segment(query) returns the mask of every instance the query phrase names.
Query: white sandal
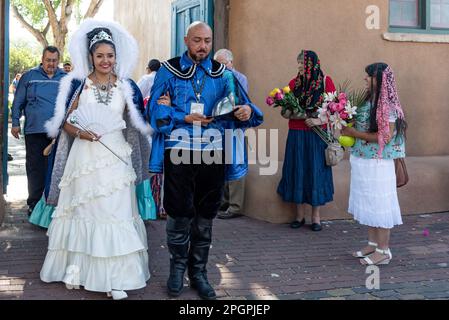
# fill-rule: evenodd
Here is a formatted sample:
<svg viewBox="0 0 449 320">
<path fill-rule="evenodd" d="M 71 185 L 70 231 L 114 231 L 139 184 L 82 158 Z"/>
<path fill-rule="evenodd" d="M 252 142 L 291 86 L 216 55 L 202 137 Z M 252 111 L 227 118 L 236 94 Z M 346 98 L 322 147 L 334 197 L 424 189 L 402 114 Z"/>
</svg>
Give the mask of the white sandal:
<svg viewBox="0 0 449 320">
<path fill-rule="evenodd" d="M 376 263 L 373 262 L 369 257 L 365 257 L 361 262 L 362 264 L 367 265 L 388 265 L 392 259 L 392 254 L 390 250 L 390 249 L 383 250 L 379 249 L 376 249 L 376 252 L 381 254 L 384 255 L 388 256 L 388 257 Z M 363 260 L 365 263 L 366 264 L 362 263 Z"/>
<path fill-rule="evenodd" d="M 363 251 L 357 251 L 354 255 L 353 253 L 353 257 L 358 258 L 363 258 L 367 257 L 375 251 L 365 254 L 365 255 L 361 252 Z M 377 248 L 378 246 L 378 244 L 373 242 L 368 242 L 368 246 L 371 246 Z"/>
<path fill-rule="evenodd" d="M 112 290 L 111 292 L 107 292 L 107 296 L 113 298 L 113 300 L 122 300 L 128 298 L 128 296 L 125 291 L 121 290 Z"/>
</svg>

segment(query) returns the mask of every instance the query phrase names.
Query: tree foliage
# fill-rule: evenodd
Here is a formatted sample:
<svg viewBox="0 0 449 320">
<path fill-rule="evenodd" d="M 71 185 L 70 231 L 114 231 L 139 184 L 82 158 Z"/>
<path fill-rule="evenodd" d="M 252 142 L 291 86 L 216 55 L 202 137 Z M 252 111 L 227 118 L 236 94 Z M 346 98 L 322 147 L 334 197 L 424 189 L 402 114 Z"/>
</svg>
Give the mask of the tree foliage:
<svg viewBox="0 0 449 320">
<path fill-rule="evenodd" d="M 29 0 L 11 0 L 11 5 L 17 7 L 19 12 L 25 19 L 29 23 L 41 31 L 45 27 L 48 22 L 48 17 L 46 9 L 43 1 Z M 61 0 L 52 1 L 53 5 L 56 9 L 60 7 Z"/>
<path fill-rule="evenodd" d="M 22 73 L 27 71 L 32 68 L 36 67 L 41 61 L 41 52 L 36 49 L 32 49 L 25 43 L 12 43 L 10 49 L 9 63 L 10 83 L 17 73 Z"/>
<path fill-rule="evenodd" d="M 62 52 L 64 52 L 68 30 L 68 25 L 73 15 L 78 23 L 83 19 L 94 17 L 105 0 L 91 0 L 87 11 L 82 15 L 80 10 L 81 0 L 11 0 L 11 9 L 14 15 L 27 30 L 35 37 L 43 48 L 51 44 L 57 47 Z"/>
</svg>

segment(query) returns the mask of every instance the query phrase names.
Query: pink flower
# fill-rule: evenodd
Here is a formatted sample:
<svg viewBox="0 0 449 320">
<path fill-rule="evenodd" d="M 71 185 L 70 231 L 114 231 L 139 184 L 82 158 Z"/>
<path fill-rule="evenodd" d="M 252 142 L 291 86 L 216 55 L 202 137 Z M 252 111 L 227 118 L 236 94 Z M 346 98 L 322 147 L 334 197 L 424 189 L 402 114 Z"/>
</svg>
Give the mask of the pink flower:
<svg viewBox="0 0 449 320">
<path fill-rule="evenodd" d="M 334 102 L 330 102 L 328 106 L 328 108 L 332 114 L 336 112 L 337 112 L 337 108 L 338 104 Z"/>
<path fill-rule="evenodd" d="M 266 100 L 266 104 L 270 106 L 274 105 L 275 101 L 272 97 L 268 97 Z"/>
<path fill-rule="evenodd" d="M 284 99 L 284 95 L 282 93 L 278 92 L 277 94 L 276 92 L 275 99 L 275 100 L 279 101 Z"/>
<path fill-rule="evenodd" d="M 346 105 L 347 101 L 347 97 L 345 93 L 343 92 L 339 94 L 338 99 L 340 103 L 343 103 L 343 105 Z"/>
<path fill-rule="evenodd" d="M 429 235 L 429 231 L 428 230 L 424 230 L 423 232 L 423 236 L 426 237 L 430 236 Z"/>
<path fill-rule="evenodd" d="M 350 117 L 349 116 L 346 112 L 339 112 L 341 120 L 342 118 L 342 120 L 346 120 Z"/>
<path fill-rule="evenodd" d="M 341 111 L 345 110 L 345 104 L 347 103 L 342 103 L 341 101 L 337 104 L 336 109 L 336 111 L 340 113 Z"/>
</svg>

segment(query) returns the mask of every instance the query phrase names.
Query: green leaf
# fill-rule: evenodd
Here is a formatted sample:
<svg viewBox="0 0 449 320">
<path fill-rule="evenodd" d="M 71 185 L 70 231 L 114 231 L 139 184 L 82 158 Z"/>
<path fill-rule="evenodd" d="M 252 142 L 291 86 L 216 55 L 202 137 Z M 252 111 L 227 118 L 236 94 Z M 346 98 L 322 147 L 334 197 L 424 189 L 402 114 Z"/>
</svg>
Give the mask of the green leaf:
<svg viewBox="0 0 449 320">
<path fill-rule="evenodd" d="M 34 28 L 38 30 L 42 33 L 44 29 L 47 25 L 49 21 L 49 15 L 45 6 L 43 0 L 11 0 L 11 4 L 17 7 L 19 13 L 24 19 L 24 20 Z M 81 4 L 81 0 L 76 0 L 74 3 L 74 8 L 75 18 L 78 23 L 82 21 L 82 16 L 80 10 Z M 52 0 L 51 2 L 59 22 L 61 18 L 61 12 L 60 8 L 62 0 Z M 50 40 L 53 30 L 50 28 L 49 32 L 46 36 L 48 43 L 54 43 L 57 41 L 53 38 Z"/>
<path fill-rule="evenodd" d="M 365 88 L 361 89 L 353 89 L 351 83 L 352 82 L 348 79 L 341 84 L 339 84 L 338 89 L 338 93 L 344 92 L 346 93 L 349 100 L 353 106 L 357 106 L 357 107 L 361 106 L 364 102 L 366 98 L 367 94 L 367 90 Z"/>
<path fill-rule="evenodd" d="M 36 48 L 30 48 L 27 42 L 18 42 L 16 43 L 11 43 L 9 61 L 9 65 L 10 77 L 13 78 L 18 73 L 22 73 L 27 71 L 32 68 L 36 67 L 40 62 L 40 50 Z"/>
</svg>

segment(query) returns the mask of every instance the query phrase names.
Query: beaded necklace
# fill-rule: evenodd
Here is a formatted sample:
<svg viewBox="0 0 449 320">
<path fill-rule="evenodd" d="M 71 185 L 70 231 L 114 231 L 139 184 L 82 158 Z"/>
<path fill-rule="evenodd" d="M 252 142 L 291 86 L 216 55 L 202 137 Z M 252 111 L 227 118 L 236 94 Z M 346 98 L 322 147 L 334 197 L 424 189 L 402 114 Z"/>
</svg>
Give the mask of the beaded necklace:
<svg viewBox="0 0 449 320">
<path fill-rule="evenodd" d="M 108 80 L 107 84 L 100 84 L 96 76 L 95 71 L 93 74 L 95 80 L 94 83 L 93 89 L 95 97 L 98 103 L 99 103 L 103 104 L 107 106 L 111 102 L 113 93 L 113 91 L 111 90 L 114 86 L 111 81 L 111 74 L 109 74 Z"/>
</svg>

